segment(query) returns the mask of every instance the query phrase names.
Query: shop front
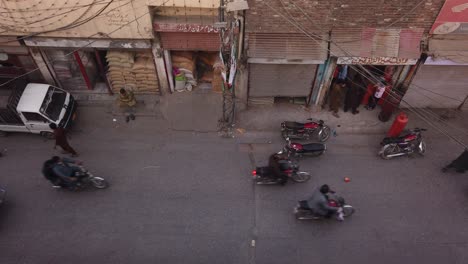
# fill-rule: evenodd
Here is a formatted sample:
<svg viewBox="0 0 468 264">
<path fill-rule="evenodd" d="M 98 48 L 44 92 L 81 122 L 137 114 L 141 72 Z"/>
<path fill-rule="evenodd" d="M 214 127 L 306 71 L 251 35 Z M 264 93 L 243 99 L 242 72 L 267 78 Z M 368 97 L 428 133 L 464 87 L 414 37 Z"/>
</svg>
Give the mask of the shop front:
<svg viewBox="0 0 468 264">
<path fill-rule="evenodd" d="M 221 45 L 219 28 L 214 27 L 214 23 L 218 21 L 216 9 L 202 8 L 195 11 L 187 9 L 188 14 L 182 15 L 176 10 L 167 7 L 155 15 L 154 20 L 154 29 L 163 53 L 165 66 L 168 78 L 169 85 L 171 92 L 209 91 L 220 92 L 222 89 L 222 84 L 221 71 L 216 69 L 218 65 L 222 65 L 219 53 Z"/>
<path fill-rule="evenodd" d="M 249 77 L 248 86 L 248 105 L 265 104 L 273 104 L 276 102 L 291 102 L 299 104 L 307 104 L 310 95 L 314 86 L 314 81 L 318 70 L 318 66 L 324 63 L 327 57 L 325 35 L 319 40 L 313 40 L 303 34 L 297 33 L 248 33 L 247 40 Z"/>
<path fill-rule="evenodd" d="M 30 54 L 30 53 L 27 47 L 23 46 L 13 37 L 2 37 L 0 40 L 0 83 L 4 83 L 6 82 L 24 75 L 25 79 L 30 82 L 44 82 L 44 79 L 40 72 L 34 71 L 37 67 L 37 66 Z M 30 74 L 25 75 L 23 74 L 30 72 Z"/>
<path fill-rule="evenodd" d="M 320 90 L 313 99 L 316 104 L 324 107 L 328 106 L 336 115 L 341 110 L 350 110 L 354 114 L 359 113 L 357 109 L 361 104 L 371 110 L 375 108 L 374 101 L 383 104 L 387 101 L 392 100 L 392 105 L 396 106 L 400 103 L 401 97 L 405 93 L 409 83 L 417 70 L 420 54 L 420 42 L 422 35 L 422 30 L 408 30 L 404 29 L 392 30 L 367 29 L 355 30 L 348 30 L 340 29 L 332 32 L 332 44 L 330 52 L 332 56 L 327 63 L 327 68 L 321 81 Z M 379 86 L 385 86 L 379 90 L 384 92 L 374 97 Z"/>
<path fill-rule="evenodd" d="M 99 40 L 44 38 L 35 37 L 25 41 L 26 45 L 38 49 L 54 78 L 56 85 L 64 89 L 77 92 L 89 90 L 102 89 L 110 94 L 124 87 L 135 92 L 159 92 L 159 85 L 158 81 L 152 53 L 152 46 L 150 40 Z"/>
</svg>

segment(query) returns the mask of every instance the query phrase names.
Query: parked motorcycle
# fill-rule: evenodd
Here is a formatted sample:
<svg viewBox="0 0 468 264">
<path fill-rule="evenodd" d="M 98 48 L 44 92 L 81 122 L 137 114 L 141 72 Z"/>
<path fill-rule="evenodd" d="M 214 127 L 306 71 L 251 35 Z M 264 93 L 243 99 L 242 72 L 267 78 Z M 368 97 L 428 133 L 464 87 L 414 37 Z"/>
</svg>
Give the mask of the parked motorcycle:
<svg viewBox="0 0 468 264">
<path fill-rule="evenodd" d="M 454 169 L 455 171 L 459 173 L 463 173 L 468 170 L 468 149 L 465 149 L 465 150 L 459 157 L 454 160 L 449 164 L 442 169 L 442 173 L 443 171 L 444 173 L 450 170 L 450 169 Z"/>
<path fill-rule="evenodd" d="M 331 132 L 331 128 L 325 125 L 323 119 L 316 122 L 311 118 L 308 119 L 309 122 L 303 123 L 290 121 L 286 121 L 281 123 L 281 132 L 284 139 L 289 138 L 300 139 L 304 139 L 308 140 L 314 134 L 316 134 L 319 141 L 324 142 L 330 138 Z"/>
<path fill-rule="evenodd" d="M 308 205 L 307 200 L 302 200 L 297 202 L 298 203 L 293 212 L 297 220 L 315 220 L 324 219 L 325 217 L 321 215 L 314 213 L 312 209 Z M 329 205 L 333 207 L 342 208 L 341 215 L 339 216 L 346 217 L 351 216 L 356 210 L 350 205 L 345 203 L 344 197 L 339 196 L 335 193 L 329 193 L 328 196 Z"/>
<path fill-rule="evenodd" d="M 98 189 L 104 189 L 108 187 L 109 185 L 107 181 L 104 178 L 95 176 L 90 172 L 83 166 L 79 165 L 80 166 L 76 166 L 80 170 L 72 177 L 76 179 L 75 181 L 68 181 L 64 184 L 58 185 L 54 185 L 53 188 L 58 188 L 56 189 L 64 188 L 69 190 L 76 191 L 84 189 L 89 186 L 92 186 Z"/>
<path fill-rule="evenodd" d="M 278 161 L 281 171 L 291 180 L 298 183 L 302 183 L 308 181 L 311 177 L 308 172 L 299 171 L 299 167 L 298 163 L 293 161 L 289 159 L 283 159 Z M 264 167 L 258 167 L 254 170 L 252 172 L 253 177 L 256 184 L 263 185 L 281 184 L 281 179 L 274 177 L 273 168 L 269 166 Z"/>
<path fill-rule="evenodd" d="M 415 128 L 407 134 L 403 136 L 397 137 L 385 137 L 381 143 L 382 148 L 378 154 L 384 159 L 390 159 L 398 156 L 409 155 L 416 152 L 422 155 L 424 154 L 426 149 L 426 145 L 421 135 L 421 131 L 426 131 L 426 129 L 419 128 Z"/>
<path fill-rule="evenodd" d="M 319 156 L 323 154 L 326 150 L 326 145 L 323 143 L 315 143 L 301 144 L 296 142 L 292 143 L 290 139 L 286 138 L 287 143 L 284 147 L 282 151 L 279 152 L 279 154 L 284 154 L 288 156 L 289 157 L 297 158 L 301 158 L 304 156 Z"/>
</svg>

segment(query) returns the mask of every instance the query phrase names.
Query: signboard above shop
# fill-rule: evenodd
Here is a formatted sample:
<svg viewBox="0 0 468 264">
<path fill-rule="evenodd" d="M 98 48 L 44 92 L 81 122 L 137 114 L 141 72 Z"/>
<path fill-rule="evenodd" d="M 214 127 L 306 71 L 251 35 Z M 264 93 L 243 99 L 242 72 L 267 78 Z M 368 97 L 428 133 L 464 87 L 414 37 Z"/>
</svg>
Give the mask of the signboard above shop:
<svg viewBox="0 0 468 264">
<path fill-rule="evenodd" d="M 418 60 L 416 59 L 401 58 L 395 57 L 338 57 L 337 64 L 346 64 L 369 65 L 412 65 L 416 64 Z"/>
<path fill-rule="evenodd" d="M 430 34 L 468 34 L 468 0 L 446 0 L 438 16 L 431 29 Z"/>
</svg>

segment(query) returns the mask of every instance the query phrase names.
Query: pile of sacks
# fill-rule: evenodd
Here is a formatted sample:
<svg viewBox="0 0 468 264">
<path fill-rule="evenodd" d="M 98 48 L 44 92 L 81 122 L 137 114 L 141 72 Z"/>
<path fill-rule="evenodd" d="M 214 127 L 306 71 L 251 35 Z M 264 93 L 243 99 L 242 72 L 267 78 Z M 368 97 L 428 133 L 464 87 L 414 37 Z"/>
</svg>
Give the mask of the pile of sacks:
<svg viewBox="0 0 468 264">
<path fill-rule="evenodd" d="M 150 91 L 155 92 L 159 91 L 159 88 L 154 64 L 149 53 L 137 53 L 135 57 L 135 52 L 115 51 L 108 51 L 106 57 L 109 66 L 108 77 L 112 85 L 114 92 L 118 92 L 123 87 L 131 89 L 138 92 Z"/>
<path fill-rule="evenodd" d="M 186 90 L 190 91 L 194 88 L 192 87 L 197 85 L 197 82 L 194 76 L 194 72 L 196 67 L 195 63 L 195 59 L 192 52 L 179 52 L 175 51 L 171 53 L 171 58 L 173 69 L 173 74 L 175 78 L 175 91 L 182 91 Z"/>
</svg>

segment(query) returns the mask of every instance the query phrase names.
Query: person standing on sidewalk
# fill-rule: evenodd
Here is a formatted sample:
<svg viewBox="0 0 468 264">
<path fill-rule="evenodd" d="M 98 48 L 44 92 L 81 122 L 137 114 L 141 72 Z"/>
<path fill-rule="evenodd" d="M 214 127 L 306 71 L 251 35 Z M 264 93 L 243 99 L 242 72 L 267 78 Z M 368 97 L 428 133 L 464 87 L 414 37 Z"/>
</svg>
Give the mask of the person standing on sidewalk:
<svg viewBox="0 0 468 264">
<path fill-rule="evenodd" d="M 373 110 L 376 106 L 378 102 L 383 95 L 385 91 L 387 85 L 385 81 L 381 81 L 383 82 L 376 84 L 376 90 L 374 94 L 370 99 L 369 97 L 369 102 L 367 106 L 366 107 L 367 110 Z"/>
<path fill-rule="evenodd" d="M 135 121 L 134 108 L 136 104 L 136 100 L 134 95 L 132 91 L 128 91 L 124 88 L 120 88 L 119 95 L 120 107 L 124 109 L 125 114 L 126 118 L 126 122 L 129 122 L 130 119 Z"/>
<path fill-rule="evenodd" d="M 52 123 L 48 126 L 53 130 L 55 137 L 55 144 L 54 149 L 56 149 L 57 145 L 61 147 L 63 151 L 70 154 L 74 157 L 78 156 L 77 152 L 69 145 L 67 138 L 67 134 L 66 130 L 61 127 L 57 127 L 57 125 L 53 123 Z"/>
<path fill-rule="evenodd" d="M 340 107 L 341 107 L 344 97 L 346 93 L 346 84 L 343 80 L 338 80 L 333 86 L 330 92 L 329 103 L 330 111 L 332 111 L 332 115 L 338 118 L 339 118 L 338 112 Z"/>
</svg>

